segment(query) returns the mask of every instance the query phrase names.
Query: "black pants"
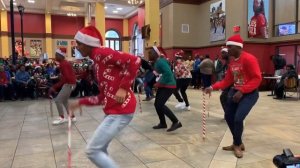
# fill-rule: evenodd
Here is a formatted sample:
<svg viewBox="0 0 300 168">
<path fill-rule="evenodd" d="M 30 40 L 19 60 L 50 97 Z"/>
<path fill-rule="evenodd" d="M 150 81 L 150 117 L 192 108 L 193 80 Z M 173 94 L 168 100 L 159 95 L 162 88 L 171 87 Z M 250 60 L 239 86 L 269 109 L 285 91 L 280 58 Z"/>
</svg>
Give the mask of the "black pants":
<svg viewBox="0 0 300 168">
<path fill-rule="evenodd" d="M 176 80 L 177 87 L 175 91 L 174 90 L 174 95 L 179 102 L 183 102 L 184 101 L 186 105 L 187 108 L 189 105 L 188 97 L 187 96 L 186 91 L 190 83 L 191 79 L 189 78 L 180 78 L 182 79 L 177 79 L 177 82 Z M 180 90 L 181 96 L 179 93 Z"/>
<path fill-rule="evenodd" d="M 155 101 L 154 104 L 155 108 L 159 118 L 161 126 L 162 125 L 166 125 L 165 114 L 173 123 L 177 123 L 178 121 L 177 117 L 174 114 L 165 104 L 172 94 L 173 94 L 174 90 L 175 89 L 169 88 L 158 88 L 156 95 Z"/>
<path fill-rule="evenodd" d="M 22 83 L 17 83 L 17 91 L 19 98 L 23 99 L 28 95 L 32 98 L 34 98 L 34 86 L 31 84 L 26 85 Z"/>
</svg>

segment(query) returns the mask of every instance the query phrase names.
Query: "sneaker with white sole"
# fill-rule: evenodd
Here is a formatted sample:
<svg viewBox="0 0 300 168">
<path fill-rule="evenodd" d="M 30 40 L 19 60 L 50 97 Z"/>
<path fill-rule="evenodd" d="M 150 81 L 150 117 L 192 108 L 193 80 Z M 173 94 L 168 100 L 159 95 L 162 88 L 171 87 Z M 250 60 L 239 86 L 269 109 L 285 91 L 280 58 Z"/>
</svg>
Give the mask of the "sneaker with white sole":
<svg viewBox="0 0 300 168">
<path fill-rule="evenodd" d="M 54 120 L 52 124 L 55 125 L 63 124 L 63 123 L 67 122 L 67 119 L 60 117 L 56 120 Z"/>
<path fill-rule="evenodd" d="M 72 123 L 73 122 L 76 122 L 77 121 L 76 117 L 75 117 L 71 118 Z"/>
<path fill-rule="evenodd" d="M 191 109 L 191 107 L 190 106 L 186 106 L 185 109 L 185 110 L 190 111 Z"/>
<path fill-rule="evenodd" d="M 174 107 L 178 109 L 179 107 L 181 109 L 185 107 L 185 103 L 183 102 L 181 102 L 179 103 Z"/>
</svg>

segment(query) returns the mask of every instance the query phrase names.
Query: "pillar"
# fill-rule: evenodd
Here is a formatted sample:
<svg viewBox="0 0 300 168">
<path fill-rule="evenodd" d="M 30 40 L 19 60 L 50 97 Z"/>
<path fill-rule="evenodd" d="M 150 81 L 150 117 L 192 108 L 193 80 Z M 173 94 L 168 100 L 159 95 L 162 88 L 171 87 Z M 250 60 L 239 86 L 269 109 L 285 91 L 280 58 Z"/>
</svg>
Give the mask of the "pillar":
<svg viewBox="0 0 300 168">
<path fill-rule="evenodd" d="M 95 11 L 95 26 L 100 32 L 102 36 L 103 40 L 104 43 L 105 41 L 105 10 L 104 6 L 105 7 L 104 3 L 100 2 L 96 2 Z M 104 45 L 106 44 L 101 44 Z"/>
<path fill-rule="evenodd" d="M 5 9 L 4 11 L 2 10 L 0 14 L 1 16 L 1 50 L 2 48 L 1 52 L 1 56 L 4 58 L 8 58 L 10 54 L 9 53 L 10 48 L 9 46 L 8 29 L 8 25 L 7 12 Z"/>
<path fill-rule="evenodd" d="M 160 17 L 159 0 L 145 0 L 145 25 L 150 25 L 151 32 L 150 34 L 150 38 L 148 39 L 146 39 L 146 48 L 152 47 L 156 41 L 157 46 L 158 45 L 160 45 L 159 36 L 159 31 Z"/>
<path fill-rule="evenodd" d="M 55 56 L 53 54 L 53 46 L 52 31 L 51 16 L 51 14 L 45 14 L 45 21 L 46 37 L 46 46 L 45 50 L 48 55 L 48 58 L 55 58 Z"/>
<path fill-rule="evenodd" d="M 129 53 L 129 43 L 128 38 L 127 38 L 129 34 L 128 27 L 128 19 L 123 19 L 123 37 L 126 37 L 124 41 L 122 41 L 122 51 L 128 53 Z"/>
</svg>

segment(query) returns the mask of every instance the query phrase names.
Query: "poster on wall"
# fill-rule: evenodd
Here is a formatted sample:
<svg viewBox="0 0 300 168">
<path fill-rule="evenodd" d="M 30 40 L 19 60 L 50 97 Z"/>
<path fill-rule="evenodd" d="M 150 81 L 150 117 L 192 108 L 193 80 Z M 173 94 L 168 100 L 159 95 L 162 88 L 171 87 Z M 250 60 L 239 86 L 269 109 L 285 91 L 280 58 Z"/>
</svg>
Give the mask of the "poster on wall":
<svg viewBox="0 0 300 168">
<path fill-rule="evenodd" d="M 20 39 L 16 39 L 15 42 L 15 50 L 17 54 L 17 56 L 22 56 L 22 40 Z M 26 49 L 25 51 L 26 45 L 26 40 L 24 40 L 24 48 L 25 52 L 24 53 L 26 57 Z"/>
<path fill-rule="evenodd" d="M 269 12 L 269 0 L 248 0 L 248 37 L 253 38 L 268 38 L 269 36 L 268 24 Z"/>
<path fill-rule="evenodd" d="M 210 40 L 211 42 L 216 41 L 225 40 L 225 29 L 226 19 L 225 4 L 225 0 L 220 0 L 220 1 L 213 3 L 210 6 Z"/>
<path fill-rule="evenodd" d="M 62 40 L 58 40 L 57 43 L 57 49 L 59 49 L 64 53 L 65 53 L 67 57 L 67 53 L 68 41 Z"/>
<path fill-rule="evenodd" d="M 42 53 L 42 40 L 30 40 L 30 56 L 33 57 L 40 57 Z"/>
<path fill-rule="evenodd" d="M 75 50 L 77 43 L 76 45 L 76 41 L 71 41 L 71 51 L 72 57 L 75 57 Z"/>
</svg>

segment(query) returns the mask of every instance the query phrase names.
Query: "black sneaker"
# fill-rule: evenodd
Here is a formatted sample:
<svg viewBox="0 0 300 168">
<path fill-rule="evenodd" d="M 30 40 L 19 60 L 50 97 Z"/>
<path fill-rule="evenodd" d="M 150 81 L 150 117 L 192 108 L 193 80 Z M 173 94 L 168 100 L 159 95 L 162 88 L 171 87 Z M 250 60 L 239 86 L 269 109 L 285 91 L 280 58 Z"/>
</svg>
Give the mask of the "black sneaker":
<svg viewBox="0 0 300 168">
<path fill-rule="evenodd" d="M 178 121 L 177 123 L 173 123 L 172 126 L 166 131 L 169 132 L 174 131 L 179 128 L 183 126 L 182 125 L 181 122 Z"/>
<path fill-rule="evenodd" d="M 162 129 L 167 128 L 167 125 L 157 124 L 159 125 L 153 126 L 153 129 Z"/>
</svg>

